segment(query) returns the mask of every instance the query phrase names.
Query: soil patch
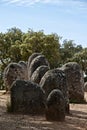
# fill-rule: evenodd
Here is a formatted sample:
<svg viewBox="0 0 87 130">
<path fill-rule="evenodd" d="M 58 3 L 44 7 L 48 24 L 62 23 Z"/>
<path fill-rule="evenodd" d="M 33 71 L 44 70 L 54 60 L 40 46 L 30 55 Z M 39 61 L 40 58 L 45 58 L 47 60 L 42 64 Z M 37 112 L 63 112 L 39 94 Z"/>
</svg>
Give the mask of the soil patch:
<svg viewBox="0 0 87 130">
<path fill-rule="evenodd" d="M 70 112 L 71 114 L 67 116 L 66 115 L 65 122 L 49 122 L 45 120 L 47 119 L 43 116 L 34 116 L 26 115 L 10 114 L 6 112 L 6 105 L 7 99 L 9 96 L 9 94 L 4 94 L 3 95 L 4 91 L 0 91 L 0 130 L 87 130 L 87 104 L 70 104 Z M 87 91 L 85 94 L 86 102 L 87 100 Z"/>
</svg>

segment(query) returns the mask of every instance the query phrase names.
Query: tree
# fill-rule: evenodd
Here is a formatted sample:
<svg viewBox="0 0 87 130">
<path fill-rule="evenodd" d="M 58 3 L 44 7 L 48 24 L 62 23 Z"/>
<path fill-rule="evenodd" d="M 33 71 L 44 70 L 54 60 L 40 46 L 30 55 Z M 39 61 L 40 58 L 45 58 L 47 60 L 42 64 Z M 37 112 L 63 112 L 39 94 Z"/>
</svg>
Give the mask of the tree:
<svg viewBox="0 0 87 130">
<path fill-rule="evenodd" d="M 15 28 L 8 29 L 7 33 L 5 34 L 7 35 L 9 39 L 11 44 L 15 44 L 16 41 L 18 41 L 22 42 L 22 35 L 24 34 L 19 28 L 13 27 Z"/>
<path fill-rule="evenodd" d="M 74 40 L 71 40 L 67 41 L 69 40 L 64 40 L 60 50 L 61 58 L 61 64 L 63 64 L 69 61 L 69 59 L 71 59 L 75 54 L 79 52 L 83 49 L 81 45 L 77 45 L 72 41 Z"/>
<path fill-rule="evenodd" d="M 51 66 L 51 68 L 53 68 L 58 67 L 60 59 L 60 55 L 59 51 L 60 47 L 60 37 L 56 34 L 51 34 L 47 35 L 42 31 L 34 32 L 33 30 L 29 29 L 28 32 L 24 33 L 19 29 L 15 27 L 16 28 L 12 28 L 10 29 L 5 33 L 0 33 L 0 67 L 1 65 L 0 69 L 0 73 L 2 74 L 4 69 L 7 65 L 8 63 L 13 62 L 19 62 L 21 60 L 27 61 L 29 56 L 33 53 L 35 52 L 39 52 L 45 55 L 45 56 L 48 60 Z M 2 79 L 2 76 L 1 77 Z"/>
<path fill-rule="evenodd" d="M 14 54 L 15 56 L 17 54 L 16 51 L 18 49 L 16 45 L 15 45 L 18 40 L 21 42 L 21 37 L 23 34 L 20 29 L 16 28 L 11 28 L 13 29 L 9 29 L 6 33 L 0 33 L 0 83 L 1 85 L 0 86 L 3 86 L 3 79 L 2 81 L 3 75 L 3 71 L 5 67 L 6 67 L 9 62 L 13 61 L 17 61 L 17 56 L 15 60 Z"/>
<path fill-rule="evenodd" d="M 24 43 L 27 44 L 29 44 L 29 49 L 30 49 L 32 53 L 37 52 L 39 52 L 45 55 L 49 62 L 50 62 L 51 68 L 57 67 L 59 63 L 60 57 L 59 51 L 60 45 L 60 38 L 57 34 L 53 34 L 45 35 L 43 31 L 34 32 L 33 30 L 29 30 L 28 33 L 24 34 L 22 38 Z"/>
<path fill-rule="evenodd" d="M 84 72 L 86 72 L 87 66 L 87 48 L 84 48 L 83 50 L 75 54 L 70 60 L 70 61 L 74 61 L 78 63 L 78 65 L 79 63 L 81 67 Z"/>
<path fill-rule="evenodd" d="M 48 60 L 50 64 L 51 68 L 53 68 L 61 66 L 61 64 L 63 64 L 71 60 L 72 61 L 76 61 L 81 64 L 84 71 L 86 70 L 86 66 L 87 60 L 86 62 L 87 56 L 86 58 L 87 49 L 83 49 L 81 45 L 77 45 L 72 41 L 74 40 L 64 40 L 62 45 L 60 45 L 60 43 L 61 37 L 59 36 L 55 33 L 49 34 L 45 34 L 43 31 L 43 30 L 36 32 L 31 29 L 29 29 L 26 33 L 22 32 L 19 28 L 13 27 L 15 28 L 7 29 L 9 30 L 5 33 L 0 33 L 0 72 L 1 84 L 2 82 L 2 76 L 4 68 L 6 67 L 8 63 L 13 62 L 19 62 L 20 60 L 27 61 L 30 55 L 35 52 L 41 53 L 45 55 L 45 56 Z"/>
</svg>

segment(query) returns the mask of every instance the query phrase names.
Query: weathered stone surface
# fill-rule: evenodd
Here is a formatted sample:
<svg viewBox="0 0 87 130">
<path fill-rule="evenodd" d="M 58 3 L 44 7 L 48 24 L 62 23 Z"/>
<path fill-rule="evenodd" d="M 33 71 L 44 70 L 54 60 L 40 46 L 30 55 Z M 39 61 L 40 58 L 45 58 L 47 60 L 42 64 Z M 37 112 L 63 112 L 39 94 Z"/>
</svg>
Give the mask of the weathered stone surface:
<svg viewBox="0 0 87 130">
<path fill-rule="evenodd" d="M 31 77 L 31 81 L 32 81 L 39 84 L 40 81 L 43 76 L 49 69 L 49 67 L 44 65 L 43 65 L 39 67 L 34 71 L 34 72 Z"/>
<path fill-rule="evenodd" d="M 56 121 L 64 121 L 65 119 L 65 102 L 64 97 L 61 91 L 57 89 L 53 89 L 55 90 L 52 90 L 50 94 L 48 95 L 47 102 L 46 114 L 46 118 L 47 120 Z"/>
<path fill-rule="evenodd" d="M 11 108 L 12 112 L 16 113 L 31 114 L 43 114 L 45 111 L 45 105 L 46 101 L 45 98 L 45 94 L 41 88 L 40 89 L 39 85 L 36 84 L 29 81 L 17 80 L 12 84 L 11 91 Z"/>
<path fill-rule="evenodd" d="M 19 61 L 18 63 L 24 68 L 26 69 L 27 67 L 27 63 L 24 61 Z"/>
<path fill-rule="evenodd" d="M 20 61 L 17 63 L 21 65 L 24 72 L 25 78 L 27 81 L 28 79 L 28 74 L 27 63 L 23 61 Z"/>
<path fill-rule="evenodd" d="M 68 87 L 69 91 L 69 97 L 71 101 L 78 102 L 82 102 L 80 101 L 84 100 L 84 79 L 82 70 L 79 64 L 75 62 L 68 62 L 70 63 L 65 63 L 67 64 L 63 65 L 61 69 L 65 72 L 67 80 Z"/>
<path fill-rule="evenodd" d="M 28 62 L 28 69 L 33 59 L 42 54 L 40 53 L 34 53 L 29 57 Z"/>
<path fill-rule="evenodd" d="M 47 60 L 44 55 L 40 55 L 38 56 L 32 60 L 32 61 L 29 68 L 28 69 L 28 78 L 30 79 L 33 73 L 39 66 L 44 65 L 49 66 L 49 64 Z"/>
<path fill-rule="evenodd" d="M 46 95 L 47 98 L 49 94 L 53 89 L 57 89 L 61 90 L 64 96 L 65 101 L 66 113 L 69 113 L 69 101 L 68 92 L 66 78 L 64 71 L 61 70 L 57 68 L 56 69 L 50 70 L 45 73 L 40 82 L 40 84 L 41 88 L 45 91 Z"/>
<path fill-rule="evenodd" d="M 6 88 L 6 90 L 10 90 L 10 88 L 14 80 L 15 81 L 17 79 L 22 79 L 22 80 L 26 79 L 25 76 L 23 69 L 23 67 L 19 64 L 15 63 L 11 63 L 5 68 L 4 72 L 3 77 Z"/>
<path fill-rule="evenodd" d="M 84 91 L 87 92 L 87 82 L 85 82 L 84 85 Z"/>
</svg>

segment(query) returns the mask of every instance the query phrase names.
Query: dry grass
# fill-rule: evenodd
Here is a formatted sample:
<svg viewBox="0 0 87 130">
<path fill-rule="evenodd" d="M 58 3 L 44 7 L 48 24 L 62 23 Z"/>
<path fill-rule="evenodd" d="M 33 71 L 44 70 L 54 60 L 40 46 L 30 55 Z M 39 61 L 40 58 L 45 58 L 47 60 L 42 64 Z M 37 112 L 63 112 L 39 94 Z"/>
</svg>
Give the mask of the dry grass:
<svg viewBox="0 0 87 130">
<path fill-rule="evenodd" d="M 2 94 L 2 92 L 0 92 L 0 130 L 87 130 L 87 104 L 70 104 L 70 109 L 71 115 L 67 116 L 66 117 L 65 122 L 50 122 L 46 121 L 45 117 L 43 116 L 34 116 L 24 115 L 20 115 L 8 114 L 6 111 L 6 104 L 7 96 L 8 98 L 9 94 Z M 86 101 L 87 99 L 87 93 L 85 93 Z"/>
</svg>

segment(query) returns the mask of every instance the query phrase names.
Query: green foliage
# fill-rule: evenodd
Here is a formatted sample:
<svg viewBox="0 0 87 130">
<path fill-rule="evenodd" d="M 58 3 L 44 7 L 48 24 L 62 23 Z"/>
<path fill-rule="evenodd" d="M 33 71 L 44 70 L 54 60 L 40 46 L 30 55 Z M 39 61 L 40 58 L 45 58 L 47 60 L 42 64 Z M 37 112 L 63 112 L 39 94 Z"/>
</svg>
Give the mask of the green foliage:
<svg viewBox="0 0 87 130">
<path fill-rule="evenodd" d="M 61 62 L 63 62 L 60 64 L 63 64 L 67 62 L 72 59 L 74 55 L 80 52 L 81 52 L 82 48 L 82 46 L 81 45 L 77 45 L 72 41 L 74 40 L 71 40 L 67 41 L 69 40 L 64 40 L 62 45 L 60 49 L 61 58 Z M 72 61 L 74 61 L 73 59 Z"/>
<path fill-rule="evenodd" d="M 51 68 L 59 67 L 60 66 L 69 61 L 75 61 L 79 63 L 84 71 L 85 71 L 85 74 L 87 74 L 87 48 L 83 49 L 81 45 L 77 45 L 72 41 L 74 40 L 64 40 L 62 46 L 60 43 L 61 37 L 56 34 L 57 33 L 51 34 L 47 34 L 46 36 L 42 30 L 37 32 L 34 31 L 30 29 L 25 33 L 24 33 L 19 29 L 15 27 L 10 29 L 5 33 L 0 33 L 0 85 L 2 88 L 4 87 L 3 82 L 3 74 L 4 68 L 9 64 L 7 63 L 14 62 L 19 62 L 20 60 L 27 61 L 30 55 L 35 52 L 41 53 L 45 55 L 45 56 L 48 60 L 50 64 Z"/>
<path fill-rule="evenodd" d="M 39 52 L 45 55 L 49 62 L 50 62 L 51 68 L 53 68 L 57 66 L 58 66 L 60 58 L 59 50 L 60 46 L 59 39 L 60 41 L 60 37 L 56 34 L 45 35 L 43 31 L 35 32 L 31 30 L 29 30 L 28 33 L 24 34 L 22 38 L 24 44 L 26 44 L 29 46 L 26 48 L 29 48 L 29 52 L 28 50 L 26 51 L 30 54 L 29 55 L 35 52 Z"/>
<path fill-rule="evenodd" d="M 34 32 L 33 30 L 29 29 L 27 33 L 23 33 L 20 29 L 14 27 L 14 28 L 9 29 L 6 33 L 0 33 L 0 67 L 1 65 L 0 69 L 1 77 L 0 83 L 2 87 L 3 81 L 3 73 L 4 69 L 7 65 L 8 63 L 13 62 L 19 62 L 20 60 L 27 61 L 29 57 L 32 53 L 36 52 L 44 54 L 50 63 L 51 67 L 52 68 L 57 67 L 59 63 L 60 57 L 59 49 L 60 47 L 60 42 L 59 44 L 60 37 L 56 34 L 51 34 L 47 35 L 42 31 Z"/>
<path fill-rule="evenodd" d="M 31 44 L 22 44 L 18 47 L 20 48 L 21 60 L 26 61 L 27 61 L 29 57 L 32 53 L 32 51 L 30 45 Z"/>
<path fill-rule="evenodd" d="M 78 63 L 79 63 L 82 68 L 82 69 L 85 73 L 86 75 L 87 67 L 87 48 L 84 49 L 78 53 L 74 54 L 74 55 L 70 60 L 70 61 L 74 61 Z"/>
</svg>

